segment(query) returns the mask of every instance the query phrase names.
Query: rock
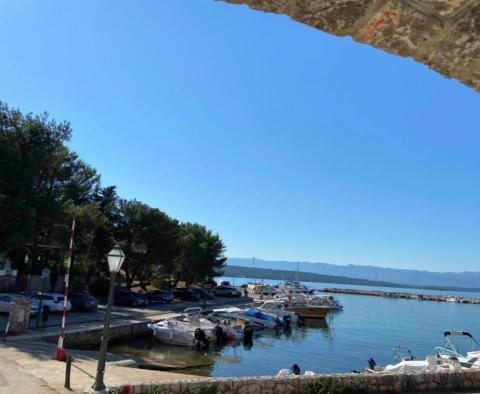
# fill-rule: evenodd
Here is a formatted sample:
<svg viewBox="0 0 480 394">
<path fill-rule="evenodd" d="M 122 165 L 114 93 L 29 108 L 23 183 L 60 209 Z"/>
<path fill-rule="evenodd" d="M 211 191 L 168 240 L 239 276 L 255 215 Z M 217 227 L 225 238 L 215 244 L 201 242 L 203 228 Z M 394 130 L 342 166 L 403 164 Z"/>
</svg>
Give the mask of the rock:
<svg viewBox="0 0 480 394">
<path fill-rule="evenodd" d="M 455 78 L 480 92 L 480 2 L 469 0 L 429 0 L 415 1 L 391 0 L 222 0 L 234 4 L 245 4 L 257 10 L 289 15 L 292 19 L 337 36 L 352 36 L 357 42 L 365 43 L 397 55 L 411 57 L 449 78 Z"/>
</svg>

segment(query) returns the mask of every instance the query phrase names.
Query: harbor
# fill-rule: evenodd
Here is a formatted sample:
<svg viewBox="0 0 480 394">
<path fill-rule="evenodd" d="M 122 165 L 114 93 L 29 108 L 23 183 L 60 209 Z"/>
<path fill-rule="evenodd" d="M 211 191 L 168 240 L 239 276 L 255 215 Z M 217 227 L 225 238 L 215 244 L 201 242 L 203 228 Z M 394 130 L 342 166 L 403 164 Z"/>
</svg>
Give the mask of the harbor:
<svg viewBox="0 0 480 394">
<path fill-rule="evenodd" d="M 338 294 L 338 300 L 344 308 L 330 311 L 324 319 L 309 320 L 303 324 L 293 324 L 288 328 L 281 326 L 269 329 L 254 331 L 252 344 L 246 345 L 241 341 L 218 345 L 213 345 L 210 349 L 197 352 L 166 344 L 155 338 L 146 338 L 119 345 L 123 352 L 140 353 L 147 358 L 158 359 L 159 354 L 164 361 L 167 356 L 170 360 L 181 359 L 182 364 L 187 365 L 190 357 L 194 362 L 192 368 L 179 369 L 180 372 L 212 377 L 275 375 L 281 370 L 298 364 L 302 372 L 311 371 L 315 374 L 334 373 L 347 373 L 353 371 L 361 371 L 367 367 L 367 360 L 372 357 L 378 365 L 385 365 L 394 363 L 393 349 L 399 346 L 408 348 L 418 360 L 424 358 L 443 342 L 443 331 L 454 330 L 468 331 L 478 337 L 478 328 L 480 321 L 472 308 L 477 308 L 473 305 L 458 303 L 412 303 L 405 299 L 392 297 L 359 297 L 353 294 Z M 258 302 L 251 302 L 251 306 L 257 306 L 262 302 L 266 305 L 276 299 L 265 295 L 263 301 L 255 297 Z M 315 283 L 307 283 L 310 289 Z M 396 318 L 391 320 L 393 310 Z M 248 278 L 241 281 L 248 284 Z"/>
<path fill-rule="evenodd" d="M 260 285 L 251 285 L 249 296 L 221 297 L 206 302 L 205 307 L 197 302 L 179 302 L 147 306 L 141 309 L 115 307 L 110 334 L 110 345 L 105 379 L 110 389 L 131 392 L 152 392 L 144 387 L 164 389 L 168 392 L 182 392 L 187 387 L 216 387 L 230 393 L 240 391 L 240 383 L 265 390 L 269 387 L 278 387 L 287 392 L 298 392 L 318 381 L 336 382 L 335 385 L 362 387 L 369 392 L 377 392 L 379 387 L 394 390 L 406 387 L 414 387 L 419 390 L 473 388 L 478 374 L 471 368 L 465 369 L 466 379 L 454 382 L 449 380 L 445 362 L 427 371 L 428 355 L 444 342 L 443 330 L 465 330 L 477 336 L 480 322 L 473 305 L 458 303 L 413 303 L 401 297 L 360 297 L 356 294 L 338 293 L 338 298 L 330 294 L 313 291 L 315 283 L 304 283 L 287 289 L 301 289 L 310 300 L 327 299 L 336 303 L 323 318 L 290 321 L 288 326 L 283 319 L 290 314 L 284 305 L 293 300 L 292 294 L 262 294 L 262 290 L 272 292 L 283 287 L 272 283 Z M 59 328 L 53 324 L 40 330 L 31 330 L 27 333 L 8 337 L 3 347 L 3 355 L 20 360 L 22 366 L 17 371 L 32 376 L 32 381 L 60 391 L 64 370 L 63 364 L 52 360 Z M 67 327 L 66 340 L 67 353 L 73 356 L 71 384 L 75 392 L 80 392 L 92 383 L 95 369 L 95 350 L 101 335 L 101 318 L 96 322 L 92 316 L 90 323 L 73 322 Z M 173 343 L 174 335 L 170 336 L 171 321 L 182 325 L 187 324 L 185 318 L 195 327 L 204 329 L 209 338 L 209 344 L 198 343 L 193 329 L 186 329 L 193 336 L 184 343 Z M 243 324 L 239 339 L 220 341 L 213 334 L 219 322 L 227 330 L 225 314 L 219 321 L 213 318 L 227 312 L 235 315 L 234 322 Z M 413 382 L 404 380 L 406 375 L 399 369 L 403 366 L 395 354 L 395 349 L 406 349 L 416 358 L 412 365 L 419 366 Z M 269 320 L 276 323 L 253 331 L 251 338 L 245 338 L 243 328 L 249 320 L 258 322 L 277 306 L 283 314 Z M 154 324 L 166 328 L 166 336 L 155 335 Z M 35 361 L 31 354 L 40 352 L 45 355 L 43 364 Z M 248 288 L 248 278 L 241 283 L 236 279 L 239 291 Z M 394 369 L 388 372 L 389 379 L 379 367 L 389 365 Z M 369 360 L 375 360 L 376 366 L 369 372 Z M 46 368 L 51 368 L 54 372 L 43 378 Z M 175 386 L 177 381 L 182 381 L 181 389 Z M 445 376 L 438 380 L 436 374 Z"/>
</svg>

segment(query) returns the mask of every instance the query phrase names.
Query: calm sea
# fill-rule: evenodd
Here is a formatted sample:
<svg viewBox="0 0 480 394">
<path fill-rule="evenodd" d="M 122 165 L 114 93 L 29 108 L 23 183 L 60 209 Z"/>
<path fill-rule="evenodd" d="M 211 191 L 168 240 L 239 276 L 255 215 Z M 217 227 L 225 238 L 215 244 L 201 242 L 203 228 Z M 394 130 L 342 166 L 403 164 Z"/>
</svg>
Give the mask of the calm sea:
<svg viewBox="0 0 480 394">
<path fill-rule="evenodd" d="M 398 345 L 408 347 L 417 358 L 424 358 L 434 347 L 443 344 L 443 331 L 469 331 L 475 336 L 480 336 L 480 305 L 462 304 L 352 295 L 334 295 L 340 300 L 344 307 L 343 311 L 335 312 L 323 323 L 309 324 L 303 327 L 295 327 L 288 331 L 265 331 L 257 335 L 251 348 L 242 345 L 213 348 L 208 352 L 194 351 L 183 348 L 164 346 L 155 341 L 140 341 L 130 345 L 162 361 L 195 366 L 184 372 L 213 376 L 269 375 L 277 373 L 281 368 L 289 368 L 293 363 L 297 363 L 303 371 L 310 370 L 317 372 L 343 372 L 362 369 L 367 366 L 367 361 L 371 356 L 380 364 L 393 363 L 392 349 Z M 303 283 L 314 288 L 328 287 L 373 288 L 362 286 L 315 283 Z M 237 285 L 251 281 L 246 278 L 223 278 Z M 416 290 L 422 293 L 443 293 L 435 291 Z M 472 293 L 457 293 L 461 295 L 479 295 Z M 470 350 L 461 346 L 460 351 Z M 265 283 L 278 283 L 266 280 Z M 458 294 L 452 291 L 447 294 Z"/>
</svg>

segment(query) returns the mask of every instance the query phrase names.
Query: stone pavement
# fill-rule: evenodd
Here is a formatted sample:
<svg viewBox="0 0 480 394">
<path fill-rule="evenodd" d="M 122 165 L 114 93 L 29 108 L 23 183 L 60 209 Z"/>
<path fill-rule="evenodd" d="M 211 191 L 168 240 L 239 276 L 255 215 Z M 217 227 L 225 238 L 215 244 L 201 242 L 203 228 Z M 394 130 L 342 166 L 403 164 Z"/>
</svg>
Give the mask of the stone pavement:
<svg viewBox="0 0 480 394">
<path fill-rule="evenodd" d="M 54 344 L 34 342 L 16 342 L 0 344 L 0 393 L 30 394 L 35 393 L 81 393 L 93 384 L 96 372 L 97 358 L 97 352 L 69 350 L 68 352 L 73 358 L 71 374 L 71 390 L 64 389 L 65 371 L 66 363 L 56 361 L 54 357 L 56 348 Z M 176 374 L 168 372 L 147 370 L 118 365 L 118 363 L 128 361 L 125 357 L 109 354 L 105 376 L 105 382 L 112 385 L 146 381 L 153 381 L 187 379 L 198 379 L 198 376 Z"/>
</svg>

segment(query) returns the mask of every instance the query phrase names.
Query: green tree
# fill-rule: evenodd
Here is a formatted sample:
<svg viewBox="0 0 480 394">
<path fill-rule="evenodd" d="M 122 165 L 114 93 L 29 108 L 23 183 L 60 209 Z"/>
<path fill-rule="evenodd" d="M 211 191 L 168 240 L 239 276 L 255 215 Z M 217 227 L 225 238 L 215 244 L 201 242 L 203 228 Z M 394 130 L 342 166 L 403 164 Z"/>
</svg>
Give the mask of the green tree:
<svg viewBox="0 0 480 394">
<path fill-rule="evenodd" d="M 219 236 L 213 233 L 204 226 L 192 223 L 183 223 L 182 227 L 181 235 L 182 254 L 177 273 L 177 280 L 184 280 L 188 286 L 195 282 L 205 282 L 222 273 L 222 269 L 226 260 L 225 254 L 225 247 Z"/>
<path fill-rule="evenodd" d="M 63 225 L 66 211 L 72 204 L 87 202 L 95 193 L 99 186 L 99 177 L 94 169 L 78 159 L 77 155 L 69 150 L 65 144 L 70 140 L 72 130 L 68 122 L 59 123 L 49 118 L 47 113 L 37 116 L 30 114 L 24 115 L 0 102 L 0 249 L 4 250 L 29 247 L 31 264 L 34 271 L 38 271 L 39 267 L 38 259 L 40 250 L 39 244 L 42 238 L 61 240 L 66 230 Z"/>
<path fill-rule="evenodd" d="M 178 235 L 179 231 L 178 222 L 172 219 L 164 213 L 136 200 L 120 200 L 120 217 L 116 230 L 116 239 L 124 248 L 127 258 L 123 266 L 127 286 L 131 286 L 135 280 L 139 280 L 143 283 L 151 280 L 163 274 L 163 268 L 168 268 L 175 260 L 180 251 L 178 244 Z"/>
</svg>

